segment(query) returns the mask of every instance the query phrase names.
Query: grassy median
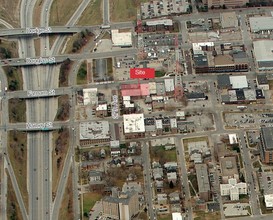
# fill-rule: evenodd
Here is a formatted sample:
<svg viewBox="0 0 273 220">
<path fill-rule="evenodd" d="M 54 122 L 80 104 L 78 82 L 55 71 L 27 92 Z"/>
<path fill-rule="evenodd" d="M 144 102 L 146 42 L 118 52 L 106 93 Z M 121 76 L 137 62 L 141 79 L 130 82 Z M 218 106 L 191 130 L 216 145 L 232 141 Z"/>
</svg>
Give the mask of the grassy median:
<svg viewBox="0 0 273 220">
<path fill-rule="evenodd" d="M 9 132 L 8 133 L 8 153 L 14 172 L 20 191 L 26 208 L 27 206 L 28 208 L 28 201 L 27 180 L 27 134 L 24 132 L 15 131 L 11 131 Z"/>
<path fill-rule="evenodd" d="M 103 23 L 103 14 L 102 7 L 103 1 L 101 0 L 91 0 L 89 4 L 84 11 L 81 16 L 77 24 L 77 25 L 81 26 L 92 25 L 98 25 Z"/>
</svg>

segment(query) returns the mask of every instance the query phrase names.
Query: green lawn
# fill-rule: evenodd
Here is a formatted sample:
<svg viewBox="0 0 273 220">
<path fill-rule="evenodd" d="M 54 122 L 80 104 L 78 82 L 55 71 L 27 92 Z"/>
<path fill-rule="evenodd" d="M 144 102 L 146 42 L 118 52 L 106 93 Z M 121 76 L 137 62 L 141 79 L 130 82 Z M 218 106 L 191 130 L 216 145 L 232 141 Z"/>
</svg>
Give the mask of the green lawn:
<svg viewBox="0 0 273 220">
<path fill-rule="evenodd" d="M 198 211 L 194 212 L 194 213 L 196 217 L 195 216 L 194 220 L 217 220 L 221 219 L 220 213 L 219 211 L 215 212 L 209 212 L 207 213 L 203 211 Z"/>
<path fill-rule="evenodd" d="M 102 197 L 103 196 L 99 193 L 92 192 L 88 193 L 83 194 L 83 212 L 87 212 L 88 213 L 90 211 L 97 201 L 99 201 Z"/>
<path fill-rule="evenodd" d="M 163 71 L 155 71 L 155 77 L 161 77 L 165 76 L 165 72 Z"/>
<path fill-rule="evenodd" d="M 165 161 L 166 162 L 170 162 L 177 161 L 177 158 L 176 149 L 169 150 L 165 150 L 164 146 L 154 146 L 156 147 L 151 147 L 151 158 L 158 161 L 159 160 L 161 159 Z"/>
<path fill-rule="evenodd" d="M 137 15 L 137 8 L 140 8 L 140 3 L 145 2 L 149 2 L 149 0 L 109 0 L 110 6 L 110 20 L 111 22 L 126 21 L 132 21 L 136 19 Z"/>
</svg>

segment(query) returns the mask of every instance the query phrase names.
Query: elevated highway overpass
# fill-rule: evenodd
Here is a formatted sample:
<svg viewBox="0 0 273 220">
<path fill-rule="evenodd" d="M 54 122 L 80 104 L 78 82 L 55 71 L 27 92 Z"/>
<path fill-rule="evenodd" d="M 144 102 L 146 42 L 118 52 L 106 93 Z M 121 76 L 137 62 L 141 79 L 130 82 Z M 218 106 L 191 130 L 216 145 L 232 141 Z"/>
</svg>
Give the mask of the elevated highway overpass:
<svg viewBox="0 0 273 220">
<path fill-rule="evenodd" d="M 81 53 L 82 54 L 71 54 L 57 55 L 53 57 L 42 57 L 22 58 L 14 58 L 2 60 L 0 60 L 0 66 L 19 66 L 17 67 L 24 66 L 43 65 L 63 63 L 66 59 L 69 59 L 73 61 L 79 60 L 90 59 L 96 59 L 112 57 L 126 55 L 130 55 L 137 54 L 137 49 L 133 48 L 124 48 L 120 49 L 116 49 L 111 50 L 113 51 L 105 52 Z"/>
<path fill-rule="evenodd" d="M 100 25 L 97 25 L 93 26 L 62 26 L 42 27 L 35 27 L 19 28 L 5 29 L 1 29 L 0 36 L 1 37 L 35 37 L 44 35 L 55 34 L 69 34 L 78 33 L 84 30 L 88 30 L 91 32 L 100 29 L 101 27 Z M 113 23 L 106 29 L 130 28 L 133 28 L 135 23 L 131 22 L 120 22 L 118 23 Z"/>
</svg>

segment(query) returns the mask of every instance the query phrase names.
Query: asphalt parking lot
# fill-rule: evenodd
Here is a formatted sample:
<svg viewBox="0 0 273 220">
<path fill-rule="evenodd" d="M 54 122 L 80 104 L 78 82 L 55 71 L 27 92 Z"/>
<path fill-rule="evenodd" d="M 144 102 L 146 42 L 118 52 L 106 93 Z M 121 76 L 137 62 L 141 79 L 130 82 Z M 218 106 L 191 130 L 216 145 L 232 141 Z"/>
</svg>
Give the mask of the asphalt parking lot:
<svg viewBox="0 0 273 220">
<path fill-rule="evenodd" d="M 247 127 L 252 127 L 254 128 L 258 126 L 265 126 L 269 127 L 273 126 L 273 114 L 271 113 L 266 113 L 260 114 L 250 113 L 232 112 L 234 113 L 225 113 L 224 120 L 227 124 L 227 126 L 234 127 L 242 128 Z"/>
</svg>

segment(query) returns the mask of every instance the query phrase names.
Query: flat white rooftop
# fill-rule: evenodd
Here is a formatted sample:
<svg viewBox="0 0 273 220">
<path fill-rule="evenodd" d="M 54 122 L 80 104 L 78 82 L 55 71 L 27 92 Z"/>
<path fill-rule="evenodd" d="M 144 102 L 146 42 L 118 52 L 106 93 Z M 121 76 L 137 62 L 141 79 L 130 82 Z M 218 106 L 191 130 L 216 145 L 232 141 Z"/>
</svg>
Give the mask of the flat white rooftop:
<svg viewBox="0 0 273 220">
<path fill-rule="evenodd" d="M 93 121 L 91 122 L 84 122 L 80 123 L 79 127 L 80 129 L 80 140 L 99 139 L 105 139 L 110 138 L 110 135 L 109 130 L 110 132 L 109 126 L 109 122 L 107 121 Z"/>
<path fill-rule="evenodd" d="M 268 30 L 273 30 L 273 17 L 250 17 L 249 20 L 250 27 L 252 32 L 256 32 Z"/>
<path fill-rule="evenodd" d="M 123 115 L 124 127 L 124 133 L 140 133 L 145 132 L 144 115 L 145 114 L 131 114 L 127 115 Z"/>
<path fill-rule="evenodd" d="M 247 79 L 245 75 L 241 76 L 230 76 L 230 83 L 232 84 L 232 88 L 234 89 L 247 88 L 248 86 L 248 84 Z"/>
<path fill-rule="evenodd" d="M 273 61 L 273 40 L 261 40 L 257 41 L 253 41 L 254 53 L 255 57 L 258 62 L 265 61 Z M 273 23 L 273 20 L 272 21 Z"/>
</svg>

